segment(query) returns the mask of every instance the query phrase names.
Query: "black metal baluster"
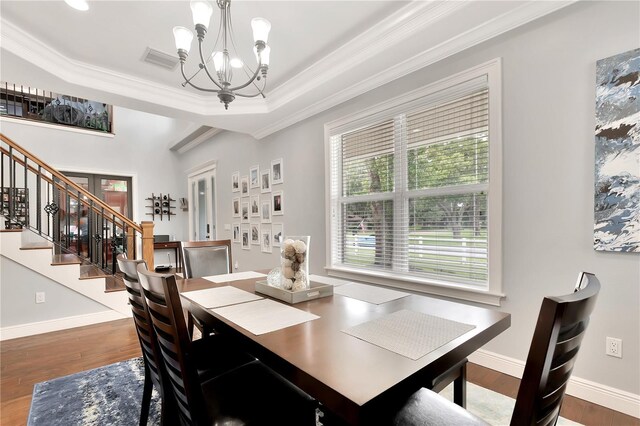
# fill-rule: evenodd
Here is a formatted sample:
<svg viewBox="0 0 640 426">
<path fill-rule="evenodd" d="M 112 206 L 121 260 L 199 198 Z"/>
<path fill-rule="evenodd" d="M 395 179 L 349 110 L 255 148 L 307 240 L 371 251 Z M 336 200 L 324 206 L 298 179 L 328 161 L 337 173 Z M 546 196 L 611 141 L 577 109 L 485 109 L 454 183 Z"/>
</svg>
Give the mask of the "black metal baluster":
<svg viewBox="0 0 640 426">
<path fill-rule="evenodd" d="M 15 166 L 13 154 L 13 148 L 9 146 L 9 178 L 10 180 L 8 194 L 8 203 L 9 223 L 11 229 L 14 218 L 14 203 L 15 181 Z"/>
<path fill-rule="evenodd" d="M 94 228 L 94 203 L 92 198 L 90 204 L 88 216 L 88 223 L 87 227 L 88 237 L 88 257 L 92 263 L 96 263 L 95 258 L 95 251 L 94 249 L 93 238 L 90 237 L 90 233 L 92 233 Z"/>
<path fill-rule="evenodd" d="M 70 216 L 71 208 L 70 197 L 68 189 L 68 185 L 69 184 L 65 183 L 65 203 L 66 207 L 65 228 L 66 235 L 65 240 L 65 246 L 68 251 L 70 244 Z"/>
<path fill-rule="evenodd" d="M 47 211 L 47 235 L 51 236 L 51 220 L 53 219 L 53 215 L 50 215 Z M 52 186 L 48 181 L 47 183 L 47 203 L 46 208 L 50 208 L 50 194 L 52 190 Z M 53 180 L 53 175 L 52 177 L 52 182 Z"/>
<path fill-rule="evenodd" d="M 104 219 L 105 221 L 104 212 L 104 207 L 101 207 L 101 245 L 102 243 L 101 249 L 101 253 L 102 255 L 100 261 L 101 269 L 105 269 L 106 265 L 106 244 L 103 243 L 106 241 L 105 236 L 105 226 Z"/>
<path fill-rule="evenodd" d="M 116 254 L 117 256 L 116 249 L 117 245 L 116 232 L 116 221 L 115 223 L 116 217 L 112 213 L 112 236 L 111 240 L 112 258 L 112 274 L 116 274 Z"/>
<path fill-rule="evenodd" d="M 37 230 L 39 235 L 42 235 L 42 229 L 41 222 L 42 218 L 41 211 L 41 178 L 42 180 L 41 171 L 41 167 L 42 166 L 38 165 L 38 170 L 36 178 L 36 212 Z"/>
</svg>

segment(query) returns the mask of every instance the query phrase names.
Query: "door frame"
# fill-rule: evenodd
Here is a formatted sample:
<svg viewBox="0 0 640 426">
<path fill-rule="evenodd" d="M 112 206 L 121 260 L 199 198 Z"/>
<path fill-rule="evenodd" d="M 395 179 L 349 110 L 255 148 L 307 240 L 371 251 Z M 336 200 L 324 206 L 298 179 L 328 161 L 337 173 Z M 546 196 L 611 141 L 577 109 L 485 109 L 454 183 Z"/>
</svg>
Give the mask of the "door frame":
<svg viewBox="0 0 640 426">
<path fill-rule="evenodd" d="M 214 177 L 213 200 L 212 199 L 213 204 L 212 208 L 215 219 L 213 224 L 215 232 L 211 233 L 209 240 L 216 240 L 218 232 L 218 218 L 217 205 L 218 191 L 217 162 L 214 161 L 201 167 L 187 175 L 187 184 L 188 204 L 190 210 L 195 208 L 195 203 L 191 189 L 191 180 L 199 175 L 210 174 Z M 191 241 L 194 234 L 194 222 L 192 219 L 192 211 L 188 216 L 188 236 L 187 241 Z"/>
</svg>

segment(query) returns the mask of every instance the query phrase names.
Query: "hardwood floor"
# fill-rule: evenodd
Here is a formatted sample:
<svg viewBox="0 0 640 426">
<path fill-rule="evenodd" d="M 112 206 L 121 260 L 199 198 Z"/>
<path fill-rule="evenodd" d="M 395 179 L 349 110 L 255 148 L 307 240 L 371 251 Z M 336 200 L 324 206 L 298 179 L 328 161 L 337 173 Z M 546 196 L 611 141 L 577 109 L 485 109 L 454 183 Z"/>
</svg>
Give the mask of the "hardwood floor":
<svg viewBox="0 0 640 426">
<path fill-rule="evenodd" d="M 0 342 L 0 424 L 8 426 L 20 426 L 26 424 L 34 384 L 39 382 L 128 359 L 140 355 L 139 343 L 131 319 L 124 319 L 111 322 Z M 590 426 L 640 426 L 640 420 L 609 409 L 572 397 L 566 396 L 561 414 L 565 418 Z M 515 398 L 519 384 L 519 379 L 470 363 L 468 370 L 468 381 L 511 397 Z"/>
</svg>

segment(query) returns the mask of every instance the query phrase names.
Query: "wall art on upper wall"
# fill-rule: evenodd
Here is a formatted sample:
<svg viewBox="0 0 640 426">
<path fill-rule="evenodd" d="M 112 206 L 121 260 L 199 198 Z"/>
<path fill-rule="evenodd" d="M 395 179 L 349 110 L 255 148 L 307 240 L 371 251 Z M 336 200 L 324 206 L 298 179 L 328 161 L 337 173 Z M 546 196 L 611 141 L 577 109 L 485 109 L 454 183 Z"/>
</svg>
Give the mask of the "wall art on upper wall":
<svg viewBox="0 0 640 426">
<path fill-rule="evenodd" d="M 266 169 L 268 170 L 264 170 L 260 173 L 261 177 L 261 193 L 267 193 L 271 191 L 271 169 Z"/>
<path fill-rule="evenodd" d="M 250 188 L 258 188 L 260 187 L 259 176 L 259 165 L 258 167 L 257 165 L 250 168 L 249 176 L 250 184 Z"/>
<path fill-rule="evenodd" d="M 240 212 L 240 199 L 239 197 L 236 197 L 232 198 L 232 216 L 235 217 L 241 217 Z"/>
<path fill-rule="evenodd" d="M 238 171 L 232 174 L 232 192 L 239 192 L 240 190 L 240 176 Z"/>
<path fill-rule="evenodd" d="M 233 242 L 236 243 L 240 243 L 241 241 L 241 234 L 240 225 L 239 223 L 235 223 L 232 225 L 233 233 Z"/>
<path fill-rule="evenodd" d="M 283 224 L 281 223 L 274 223 L 272 226 L 272 245 L 275 247 L 280 247 L 283 240 L 284 233 L 283 230 Z"/>
<path fill-rule="evenodd" d="M 241 195 L 242 197 L 249 196 L 249 180 L 248 176 L 243 176 L 241 179 Z"/>
<path fill-rule="evenodd" d="M 271 165 L 272 179 L 272 184 L 282 184 L 283 182 L 283 160 L 282 158 L 271 161 Z"/>
<path fill-rule="evenodd" d="M 595 204 L 594 249 L 603 251 L 640 252 L 640 82 L 640 49 L 636 49 L 597 61 L 596 72 L 596 116 L 595 139 Z"/>
</svg>

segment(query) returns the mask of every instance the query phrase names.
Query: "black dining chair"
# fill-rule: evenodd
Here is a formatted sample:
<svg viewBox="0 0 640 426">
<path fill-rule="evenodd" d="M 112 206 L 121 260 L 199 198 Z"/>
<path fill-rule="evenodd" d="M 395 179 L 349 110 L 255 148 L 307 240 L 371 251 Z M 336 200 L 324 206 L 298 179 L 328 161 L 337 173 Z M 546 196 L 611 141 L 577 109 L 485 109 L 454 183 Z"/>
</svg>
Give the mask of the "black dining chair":
<svg viewBox="0 0 640 426">
<path fill-rule="evenodd" d="M 227 274 L 232 272 L 232 261 L 231 240 L 225 240 L 201 241 L 185 241 L 181 243 L 182 256 L 183 262 L 183 272 L 184 278 L 200 278 L 208 276 L 223 274 Z M 188 329 L 191 336 L 193 337 L 194 327 L 198 328 L 203 336 L 213 333 L 212 329 L 208 327 L 196 318 L 189 314 L 188 319 Z"/>
<path fill-rule="evenodd" d="M 140 426 L 147 424 L 153 385 L 161 397 L 161 424 L 173 424 L 167 417 L 176 412 L 170 408 L 174 403 L 171 389 L 164 386 L 166 374 L 163 366 L 159 347 L 138 279 L 137 270 L 138 265 L 142 265 L 146 268 L 145 260 L 128 260 L 121 253 L 117 258 L 118 267 L 124 275 L 123 280 L 128 296 L 133 315 L 136 332 L 140 343 L 144 365 L 144 380 L 140 419 Z"/>
<path fill-rule="evenodd" d="M 543 426 L 554 425 L 557 420 L 567 385 L 583 338 L 600 289 L 600 283 L 594 274 L 582 272 L 573 293 L 559 297 L 545 297 L 542 303 L 511 420 L 511 426 L 539 425 Z M 400 426 L 437 426 L 488 425 L 485 421 L 472 414 L 434 392 L 423 388 L 409 398 L 390 423 Z"/>
<path fill-rule="evenodd" d="M 158 340 L 164 364 L 169 374 L 171 384 L 182 425 L 289 425 L 303 426 L 316 424 L 316 401 L 257 360 L 250 362 L 207 380 L 198 376 L 194 368 L 193 359 L 198 356 L 194 342 L 189 339 L 174 275 L 163 275 L 150 272 L 140 265 L 138 273 L 144 296 Z M 204 354 L 213 362 L 218 355 L 215 351 Z"/>
</svg>

